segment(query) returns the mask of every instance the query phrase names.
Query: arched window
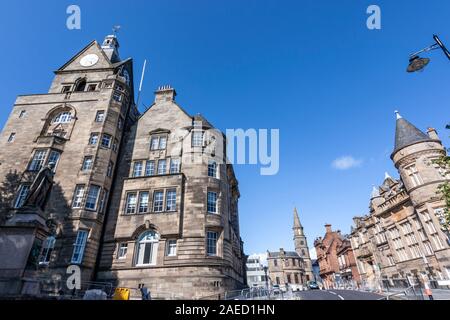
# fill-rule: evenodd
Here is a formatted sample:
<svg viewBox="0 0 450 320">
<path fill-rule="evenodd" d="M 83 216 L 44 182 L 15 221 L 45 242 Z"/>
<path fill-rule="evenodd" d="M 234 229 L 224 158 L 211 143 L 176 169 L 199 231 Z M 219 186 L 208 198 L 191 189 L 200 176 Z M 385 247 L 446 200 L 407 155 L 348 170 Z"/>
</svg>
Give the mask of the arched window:
<svg viewBox="0 0 450 320">
<path fill-rule="evenodd" d="M 138 238 L 136 252 L 136 266 L 140 266 L 155 265 L 156 263 L 157 252 L 158 248 L 159 236 L 155 231 L 150 231 L 145 232 Z"/>
<path fill-rule="evenodd" d="M 86 84 L 86 79 L 81 79 L 81 81 L 80 79 L 76 85 L 75 90 L 77 92 L 81 92 L 85 90 Z"/>
<path fill-rule="evenodd" d="M 53 119 L 53 123 L 69 123 L 71 120 L 71 115 L 70 111 L 63 111 L 56 115 L 57 116 Z"/>
</svg>

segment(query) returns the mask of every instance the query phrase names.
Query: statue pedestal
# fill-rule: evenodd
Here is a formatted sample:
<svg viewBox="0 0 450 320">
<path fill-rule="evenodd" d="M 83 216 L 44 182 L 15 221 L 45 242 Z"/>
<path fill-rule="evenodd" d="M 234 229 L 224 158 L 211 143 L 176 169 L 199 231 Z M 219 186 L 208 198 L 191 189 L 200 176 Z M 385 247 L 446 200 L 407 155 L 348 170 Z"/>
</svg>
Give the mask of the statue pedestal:
<svg viewBox="0 0 450 320">
<path fill-rule="evenodd" d="M 30 287 L 27 283 L 28 281 L 24 277 L 25 270 L 30 266 L 31 258 L 35 258 L 36 253 L 39 253 L 43 242 L 49 234 L 49 229 L 46 225 L 46 220 L 41 209 L 33 207 L 23 207 L 14 211 L 12 217 L 7 220 L 0 230 L 0 296 L 9 296 L 20 295 L 23 288 L 30 292 Z M 32 288 L 36 285 L 31 285 Z"/>
</svg>

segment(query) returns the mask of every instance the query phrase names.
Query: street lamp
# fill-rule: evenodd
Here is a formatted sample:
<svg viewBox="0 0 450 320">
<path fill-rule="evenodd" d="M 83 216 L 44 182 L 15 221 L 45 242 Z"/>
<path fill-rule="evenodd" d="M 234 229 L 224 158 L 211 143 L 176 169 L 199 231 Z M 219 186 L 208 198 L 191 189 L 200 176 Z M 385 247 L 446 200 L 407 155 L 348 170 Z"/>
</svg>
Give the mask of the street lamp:
<svg viewBox="0 0 450 320">
<path fill-rule="evenodd" d="M 406 71 L 411 73 L 414 72 L 419 71 L 426 67 L 430 61 L 430 59 L 428 58 L 422 58 L 418 55 L 421 53 L 431 51 L 431 50 L 442 49 L 447 58 L 450 60 L 450 52 L 439 38 L 437 35 L 433 35 L 433 39 L 435 40 L 435 43 L 419 51 L 414 53 L 409 56 L 409 64 Z"/>
</svg>

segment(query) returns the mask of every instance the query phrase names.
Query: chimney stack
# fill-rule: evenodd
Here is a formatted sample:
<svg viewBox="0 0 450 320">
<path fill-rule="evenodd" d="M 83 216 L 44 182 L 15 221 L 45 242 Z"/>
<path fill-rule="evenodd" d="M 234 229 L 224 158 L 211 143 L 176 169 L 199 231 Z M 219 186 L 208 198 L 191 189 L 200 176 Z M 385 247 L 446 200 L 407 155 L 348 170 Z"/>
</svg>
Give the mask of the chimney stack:
<svg viewBox="0 0 450 320">
<path fill-rule="evenodd" d="M 159 86 L 158 88 L 155 92 L 155 103 L 162 102 L 170 101 L 174 101 L 175 100 L 176 92 L 170 85 Z"/>
<path fill-rule="evenodd" d="M 440 140 L 436 130 L 435 129 L 430 127 L 431 128 L 427 128 L 427 133 L 430 138 L 436 140 Z"/>
<path fill-rule="evenodd" d="M 327 233 L 331 233 L 332 232 L 331 225 L 332 224 L 325 224 L 326 232 Z"/>
</svg>

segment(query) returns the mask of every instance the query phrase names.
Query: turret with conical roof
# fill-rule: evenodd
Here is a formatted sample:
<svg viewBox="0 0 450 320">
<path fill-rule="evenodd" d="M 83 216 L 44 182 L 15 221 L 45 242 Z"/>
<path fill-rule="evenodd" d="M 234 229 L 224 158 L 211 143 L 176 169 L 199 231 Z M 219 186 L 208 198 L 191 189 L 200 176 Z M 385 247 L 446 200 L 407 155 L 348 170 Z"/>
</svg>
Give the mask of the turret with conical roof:
<svg viewBox="0 0 450 320">
<path fill-rule="evenodd" d="M 294 234 L 294 238 L 295 250 L 301 258 L 302 257 L 305 263 L 305 274 L 307 281 L 314 279 L 312 268 L 312 262 L 310 256 L 309 250 L 306 237 L 303 230 L 303 227 L 300 221 L 298 213 L 297 208 L 294 208 L 294 214 L 293 212 L 294 220 L 293 228 Z"/>
<path fill-rule="evenodd" d="M 395 166 L 398 170 L 412 201 L 416 206 L 428 201 L 436 195 L 438 185 L 445 181 L 445 177 L 442 176 L 433 164 L 433 160 L 437 159 L 446 154 L 445 150 L 434 129 L 430 132 L 427 135 L 405 119 L 396 110 L 396 122 L 395 145 L 394 150 L 391 156 Z"/>
</svg>

